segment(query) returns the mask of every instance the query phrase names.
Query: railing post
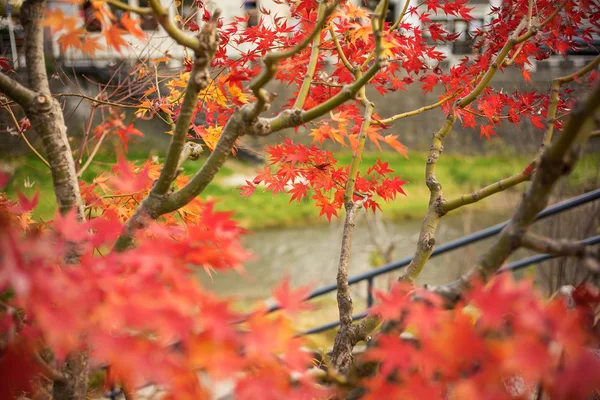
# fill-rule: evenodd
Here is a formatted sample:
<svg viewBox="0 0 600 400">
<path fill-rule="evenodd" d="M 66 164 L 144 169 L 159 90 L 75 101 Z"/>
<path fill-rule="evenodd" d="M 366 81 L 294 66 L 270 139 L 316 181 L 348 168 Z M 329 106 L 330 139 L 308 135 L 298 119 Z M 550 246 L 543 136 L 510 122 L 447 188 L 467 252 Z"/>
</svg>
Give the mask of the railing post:
<svg viewBox="0 0 600 400">
<path fill-rule="evenodd" d="M 368 308 L 372 307 L 374 303 L 373 294 L 373 277 L 369 277 L 367 280 L 367 306 Z"/>
</svg>

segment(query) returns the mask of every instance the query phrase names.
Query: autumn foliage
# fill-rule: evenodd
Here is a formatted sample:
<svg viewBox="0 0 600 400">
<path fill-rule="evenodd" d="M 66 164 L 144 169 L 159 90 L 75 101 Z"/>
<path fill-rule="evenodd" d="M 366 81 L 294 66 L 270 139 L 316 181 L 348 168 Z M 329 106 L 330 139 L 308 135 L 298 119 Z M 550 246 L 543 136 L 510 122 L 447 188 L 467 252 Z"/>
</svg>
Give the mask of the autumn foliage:
<svg viewBox="0 0 600 400">
<path fill-rule="evenodd" d="M 357 204 L 371 212 L 380 212 L 382 202 L 402 201 L 410 185 L 382 159 L 361 173 L 357 167 L 367 142 L 375 149 L 391 148 L 404 158 L 410 153 L 390 127 L 395 121 L 434 109 L 447 115 L 448 131 L 455 120 L 492 141 L 501 122 L 518 125 L 527 120 L 540 130 L 561 129 L 579 94 L 569 87 L 543 91 L 529 90 L 531 64 L 572 48 L 574 36 L 590 40 L 600 17 L 600 5 L 595 1 L 510 0 L 491 8 L 491 20 L 474 33 L 474 53 L 447 68 L 441 65 L 446 57 L 435 46 L 460 39 L 429 18 L 434 15 L 471 20 L 472 8 L 466 0 L 427 0 L 418 5 L 408 2 L 394 23 L 384 22 L 384 16 L 348 1 L 280 0 L 295 20 L 261 11 L 273 23 L 247 27 L 248 17 L 214 21 L 208 2 L 194 1 L 194 16 L 178 16 L 168 29 L 160 2 L 152 0 L 146 13 L 160 21 L 171 36 L 191 34 L 175 41 L 189 47 L 190 38 L 215 26 L 219 41 L 210 60 L 211 78 L 199 83 L 191 109 L 186 109 L 186 95 L 196 77 L 200 51 L 186 53 L 181 71 L 167 75 L 163 88 L 158 86 L 157 66 L 170 61 L 171 55 L 144 60 L 133 68 L 130 75 L 152 83 L 138 94 L 112 98 L 110 92 L 90 101 L 104 110 L 101 123 L 87 131 L 90 143 L 100 146 L 107 135 L 119 138 L 118 161 L 111 169 L 87 182 L 78 181 L 83 215 L 75 208 L 48 221 L 31 218 L 40 196 L 0 197 L 0 399 L 38 392 L 46 380 L 61 380 L 60 371 L 69 354 L 89 352 L 91 370 L 104 370 L 104 389 L 121 386 L 130 391 L 147 383 L 155 384 L 177 399 L 211 398 L 216 384 L 228 381 L 239 399 L 308 399 L 361 394 L 365 398 L 444 399 L 525 399 L 542 392 L 553 399 L 584 399 L 599 389 L 600 360 L 591 349 L 598 346 L 597 313 L 600 302 L 598 288 L 586 285 L 545 300 L 529 280 L 516 281 L 506 272 L 488 282 L 475 281 L 450 310 L 437 292 L 401 281 L 388 292 L 378 292 L 371 314 L 386 322 L 370 338 L 369 347 L 343 374 L 308 351 L 294 326 L 294 317 L 313 308 L 305 302 L 311 288 L 291 288 L 287 279 L 272 291 L 282 310 L 271 314 L 263 303 L 249 313 L 236 312 L 233 299 L 223 299 L 200 285 L 194 275 L 233 269 L 245 274 L 243 264 L 253 256 L 240 244 L 243 231 L 232 212 L 216 211 L 214 200 L 197 196 L 198 177 L 184 174 L 176 158 L 164 193 L 154 196 L 168 165 L 155 158 L 137 164 L 126 159 L 132 137 L 144 137 L 135 120 L 150 119 L 164 122 L 164 131 L 178 140 L 178 121 L 184 121 L 182 141 L 201 138 L 206 153 L 218 154 L 232 120 L 249 124 L 222 153 L 236 152 L 241 134 L 262 136 L 287 127 L 306 126 L 313 143 L 309 147 L 287 138 L 266 149 L 266 165 L 238 191 L 247 198 L 259 190 L 289 197 L 289 202 L 312 201 L 318 214 L 330 220 Z M 52 33 L 62 52 L 79 52 L 92 56 L 107 48 L 126 53 L 130 40 L 147 38 L 135 10 L 129 10 L 118 20 L 105 1 L 91 0 L 92 13 L 101 26 L 99 34 L 88 32 L 80 15 L 68 15 L 60 8 L 47 7 L 43 23 Z M 366 83 L 383 95 L 417 84 L 424 93 L 439 92 L 438 101 L 427 108 L 380 117 L 362 87 L 353 86 L 367 75 Z M 269 54 L 284 49 L 299 49 L 273 64 L 272 78 L 296 88 L 281 112 L 270 112 L 271 96 L 257 83 L 268 66 Z M 510 92 L 489 85 L 494 73 L 511 68 L 522 72 L 524 89 Z M 173 212 L 145 212 L 143 207 L 157 199 L 189 199 Z M 571 79 L 587 89 L 598 82 L 595 66 Z M 346 147 L 355 154 L 351 165 L 340 165 L 331 148 Z M 434 144 L 426 167 L 429 175 L 442 150 Z M 15 184 L 9 175 L 0 172 L 0 189 Z M 15 122 L 21 134 L 32 128 L 27 118 Z M 118 240 L 130 234 L 136 245 L 119 247 Z M 124 117 L 123 107 L 136 109 L 133 121 Z M 311 45 L 300 45 L 316 29 Z M 433 135 L 440 142 L 448 132 L 441 131 Z M 437 182 L 428 175 L 427 185 L 435 188 Z"/>
</svg>

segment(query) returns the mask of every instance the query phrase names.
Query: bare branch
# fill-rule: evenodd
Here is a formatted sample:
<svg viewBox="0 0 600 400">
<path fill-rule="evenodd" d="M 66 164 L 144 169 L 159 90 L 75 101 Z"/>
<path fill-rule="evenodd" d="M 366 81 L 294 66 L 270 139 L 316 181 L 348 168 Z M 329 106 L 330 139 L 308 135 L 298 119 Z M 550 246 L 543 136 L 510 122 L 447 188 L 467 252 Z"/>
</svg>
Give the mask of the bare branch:
<svg viewBox="0 0 600 400">
<path fill-rule="evenodd" d="M 374 120 L 372 124 L 388 124 L 398 120 L 420 114 L 426 111 L 428 111 L 439 107 L 446 102 L 453 99 L 461 93 L 462 89 L 450 95 L 444 97 L 437 102 L 430 105 L 421 107 L 418 109 L 398 114 L 388 118 L 380 120 Z"/>
<path fill-rule="evenodd" d="M 2 72 L 0 72 L 0 90 L 4 95 L 18 104 L 24 108 L 32 101 L 35 96 L 35 93 L 22 85 Z"/>
<path fill-rule="evenodd" d="M 352 238 L 356 219 L 356 213 L 369 198 L 365 196 L 360 200 L 354 202 L 356 180 L 359 170 L 359 166 L 368 130 L 371 126 L 374 109 L 374 104 L 367 99 L 364 85 L 359 91 L 359 98 L 365 110 L 363 119 L 358 139 L 358 147 L 355 151 L 349 168 L 349 172 L 344 195 L 344 204 L 346 212 L 337 276 L 337 300 L 340 322 L 340 329 L 337 333 L 332 352 L 332 365 L 340 374 L 345 374 L 353 361 L 353 348 L 361 338 L 356 335 L 357 328 L 352 325 L 353 303 L 348 282 L 348 272 L 351 255 Z M 375 41 L 376 55 L 378 62 L 374 64 L 381 66 L 381 38 L 388 1 L 381 1 L 377 7 L 372 19 L 374 37 Z M 355 79 L 360 79 L 362 70 L 355 70 Z"/>
<path fill-rule="evenodd" d="M 107 135 L 107 131 L 104 131 L 96 143 L 95 147 L 94 148 L 91 153 L 86 160 L 85 164 L 78 170 L 77 175 L 79 177 L 81 177 L 87 168 L 88 168 L 95 157 L 100 148 L 103 141 Z"/>
<path fill-rule="evenodd" d="M 312 83 L 317 64 L 319 52 L 319 48 L 321 41 L 321 32 L 323 28 L 321 28 L 318 33 L 314 36 L 312 46 L 311 54 L 308 66 L 307 67 L 307 71 L 295 102 L 292 108 L 297 109 L 302 109 L 309 92 L 310 87 Z M 326 11 L 326 1 L 321 1 L 318 6 L 317 16 L 317 20 L 324 24 L 324 20 L 323 15 Z"/>
<path fill-rule="evenodd" d="M 75 93 L 60 93 L 52 95 L 57 98 L 66 97 L 76 97 L 84 99 L 96 104 L 127 109 L 134 109 L 139 110 L 137 109 L 153 110 L 149 107 L 143 106 L 142 105 L 126 104 L 112 102 L 100 99 L 96 97 L 91 97 L 83 94 Z"/>
<path fill-rule="evenodd" d="M 163 7 L 160 0 L 149 0 L 149 4 L 154 14 L 156 19 L 169 35 L 172 38 L 179 44 L 194 51 L 198 51 L 200 43 L 197 38 L 191 37 L 177 27 L 169 17 L 168 10 Z"/>
<path fill-rule="evenodd" d="M 452 200 L 444 201 L 441 207 L 441 211 L 445 214 L 463 206 L 474 203 L 502 191 L 526 181 L 530 178 L 534 170 L 535 165 L 535 161 L 533 161 L 522 171 L 510 177 L 501 180 L 478 190 L 466 195 L 463 195 Z"/>
<path fill-rule="evenodd" d="M 10 106 L 6 106 L 6 109 L 9 113 L 15 125 L 15 127 L 26 144 L 33 153 L 49 168 L 50 168 L 50 164 L 48 162 L 33 146 L 29 141 L 26 136 L 15 116 Z"/>
<path fill-rule="evenodd" d="M 540 253 L 549 254 L 560 256 L 572 256 L 582 258 L 592 257 L 596 258 L 600 257 L 600 247 L 586 245 L 585 243 L 561 239 L 557 240 L 535 234 L 527 231 L 521 238 L 521 246 L 528 249 L 533 250 Z"/>
<path fill-rule="evenodd" d="M 340 59 L 344 65 L 350 72 L 354 74 L 355 70 L 355 69 L 349 61 L 345 55 L 342 49 L 334 29 L 332 24 L 332 26 L 330 26 L 329 31 L 335 46 L 335 48 L 340 58 Z"/>
</svg>

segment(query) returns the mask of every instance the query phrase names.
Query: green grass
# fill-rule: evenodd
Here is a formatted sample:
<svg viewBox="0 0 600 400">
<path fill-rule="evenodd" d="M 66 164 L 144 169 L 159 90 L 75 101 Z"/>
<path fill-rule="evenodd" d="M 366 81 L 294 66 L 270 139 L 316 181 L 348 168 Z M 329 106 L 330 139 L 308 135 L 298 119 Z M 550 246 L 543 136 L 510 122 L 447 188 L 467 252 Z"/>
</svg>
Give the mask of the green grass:
<svg viewBox="0 0 600 400">
<path fill-rule="evenodd" d="M 214 182 L 206 188 L 202 196 L 218 199 L 217 209 L 234 211 L 236 217 L 246 228 L 255 229 L 308 225 L 327 222 L 324 217 L 319 218 L 313 202 L 309 199 L 296 203 L 289 204 L 289 196 L 279 194 L 275 196 L 259 187 L 250 198 L 241 197 L 237 188 L 226 184 L 227 177 L 239 176 L 249 180 L 259 167 L 248 165 L 236 160 L 229 160 L 218 174 Z M 518 172 L 528 163 L 528 158 L 508 155 L 481 156 L 474 157 L 444 154 L 437 167 L 437 176 L 442 185 L 446 198 L 452 198 L 492 183 Z M 364 172 L 380 158 L 404 180 L 408 182 L 404 187 L 407 194 L 388 204 L 381 203 L 385 215 L 393 219 L 423 218 L 428 202 L 428 191 L 424 183 L 425 154 L 411 153 L 408 160 L 396 153 L 368 153 L 363 156 L 360 168 Z M 14 177 L 7 190 L 8 197 L 15 198 L 15 187 L 30 196 L 37 188 L 41 192 L 39 205 L 33 217 L 53 218 L 56 204 L 52 190 L 50 171 L 33 155 L 4 161 L 14 167 Z M 584 156 L 569 179 L 574 186 L 582 186 L 595 180 L 598 173 L 599 154 Z M 115 154 L 100 154 L 83 174 L 83 179 L 89 182 L 97 175 L 108 170 L 115 161 Z M 506 203 L 502 198 L 523 190 L 521 186 L 470 206 L 489 211 L 499 209 Z M 186 174 L 193 174 L 202 166 L 203 159 L 196 161 L 188 161 L 182 166 Z M 351 160 L 351 153 L 336 154 L 340 165 L 347 165 Z M 127 155 L 132 160 L 143 162 L 149 154 L 131 152 Z M 23 188 L 26 180 L 33 183 L 33 188 Z"/>
</svg>

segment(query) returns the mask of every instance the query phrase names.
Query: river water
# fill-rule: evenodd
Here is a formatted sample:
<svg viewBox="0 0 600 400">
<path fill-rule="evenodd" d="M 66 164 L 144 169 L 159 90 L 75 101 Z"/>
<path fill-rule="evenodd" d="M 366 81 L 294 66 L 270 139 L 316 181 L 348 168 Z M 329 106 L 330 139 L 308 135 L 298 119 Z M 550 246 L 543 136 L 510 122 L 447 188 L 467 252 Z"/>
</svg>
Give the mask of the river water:
<svg viewBox="0 0 600 400">
<path fill-rule="evenodd" d="M 309 284 L 315 288 L 335 282 L 341 242 L 342 225 L 343 219 L 326 225 L 268 230 L 263 230 L 252 233 L 244 239 L 245 246 L 255 254 L 256 259 L 245 264 L 246 276 L 233 271 L 215 273 L 211 278 L 201 271 L 200 279 L 205 287 L 222 295 L 233 296 L 241 300 L 256 300 L 269 297 L 273 288 L 286 276 L 290 277 L 292 287 Z M 409 220 L 386 224 L 386 228 L 383 234 L 375 235 L 377 225 L 373 223 L 373 217 L 369 226 L 364 214 L 357 221 L 353 238 L 352 257 L 350 267 L 350 276 L 372 269 L 370 253 L 374 250 L 373 237 L 377 237 L 380 243 L 392 241 L 395 248 L 393 260 L 413 255 L 421 224 L 421 220 Z M 430 260 L 417 283 L 440 284 L 451 282 L 472 265 L 478 255 L 489 245 L 489 241 L 484 241 L 477 244 L 462 248 Z M 506 215 L 497 215 L 486 213 L 474 213 L 459 215 L 448 215 L 441 220 L 438 228 L 437 243 L 440 244 L 506 220 Z M 392 277 L 398 277 L 399 271 L 378 277 L 375 283 L 376 287 L 385 288 Z M 352 290 L 364 298 L 366 291 L 365 285 L 355 285 Z"/>
</svg>

